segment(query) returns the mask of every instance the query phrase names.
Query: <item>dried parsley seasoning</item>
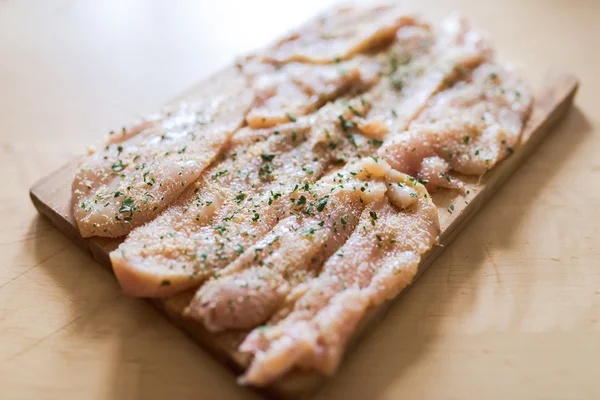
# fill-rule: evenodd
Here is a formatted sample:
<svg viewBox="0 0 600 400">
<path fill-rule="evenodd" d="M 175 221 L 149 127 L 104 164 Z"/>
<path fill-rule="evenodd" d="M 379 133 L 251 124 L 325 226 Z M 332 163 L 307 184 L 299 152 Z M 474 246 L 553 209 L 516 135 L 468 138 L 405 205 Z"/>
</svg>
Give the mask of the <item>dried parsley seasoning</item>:
<svg viewBox="0 0 600 400">
<path fill-rule="evenodd" d="M 355 116 L 360 117 L 363 115 L 355 109 L 355 108 L 350 105 L 349 104 L 348 108 Z"/>
<path fill-rule="evenodd" d="M 348 130 L 353 128 L 357 125 L 352 121 L 346 120 L 343 115 L 339 115 L 338 118 L 340 125 L 344 131 L 348 131 Z"/>
<path fill-rule="evenodd" d="M 214 180 L 218 179 L 221 176 L 229 172 L 228 170 L 224 170 L 220 171 L 213 175 L 212 176 L 211 178 Z"/>
<path fill-rule="evenodd" d="M 303 195 L 301 195 L 299 199 L 296 201 L 296 205 L 301 206 L 299 205 L 304 205 L 306 202 L 306 197 Z"/>
<path fill-rule="evenodd" d="M 126 164 L 123 164 L 122 160 L 118 160 L 116 164 L 115 162 L 111 167 L 112 170 L 116 172 L 119 172 L 123 170 L 126 166 Z"/>
<path fill-rule="evenodd" d="M 261 154 L 262 163 L 259 169 L 259 175 L 262 180 L 268 180 L 272 174 L 274 169 L 273 163 L 272 162 L 276 155 L 274 154 Z"/>
<path fill-rule="evenodd" d="M 393 88 L 397 91 L 402 91 L 404 85 L 402 80 L 397 78 L 392 78 L 391 81 Z"/>
<path fill-rule="evenodd" d="M 236 203 L 238 203 L 242 202 L 245 198 L 246 197 L 245 193 L 241 193 L 237 195 L 234 199 Z"/>
<path fill-rule="evenodd" d="M 261 154 L 261 157 L 264 162 L 268 162 L 272 161 L 275 157 L 277 155 L 273 154 Z"/>
<path fill-rule="evenodd" d="M 136 208 L 134 204 L 134 199 L 130 197 L 124 199 L 121 206 L 119 210 L 119 213 L 123 213 L 128 212 L 132 213 L 134 212 Z"/>
<path fill-rule="evenodd" d="M 382 146 L 383 142 L 382 140 L 374 139 L 370 139 L 368 143 L 378 148 Z"/>
<path fill-rule="evenodd" d="M 234 249 L 235 251 L 238 256 L 242 254 L 244 252 L 244 248 L 241 244 L 237 244 Z"/>
<path fill-rule="evenodd" d="M 374 211 L 370 211 L 369 213 L 371 220 L 371 224 L 374 225 L 375 225 L 375 222 L 378 218 L 377 213 Z"/>
<path fill-rule="evenodd" d="M 327 195 L 318 200 L 317 205 L 317 211 L 322 212 L 325 208 L 328 202 L 329 198 L 329 196 Z"/>
<path fill-rule="evenodd" d="M 154 185 L 155 181 L 154 177 L 150 176 L 149 177 L 150 173 L 149 171 L 143 173 L 143 181 L 149 186 L 150 186 Z"/>
<path fill-rule="evenodd" d="M 281 193 L 275 193 L 271 191 L 270 194 L 268 201 L 268 205 L 270 205 L 272 204 L 274 200 L 276 200 L 281 197 Z"/>
</svg>

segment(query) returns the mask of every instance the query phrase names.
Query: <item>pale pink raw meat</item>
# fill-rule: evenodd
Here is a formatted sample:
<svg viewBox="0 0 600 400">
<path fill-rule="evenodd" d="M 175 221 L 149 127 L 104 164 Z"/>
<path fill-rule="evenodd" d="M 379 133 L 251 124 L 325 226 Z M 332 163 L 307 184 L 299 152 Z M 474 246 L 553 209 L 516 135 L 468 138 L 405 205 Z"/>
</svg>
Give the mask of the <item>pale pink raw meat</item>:
<svg viewBox="0 0 600 400">
<path fill-rule="evenodd" d="M 125 128 L 110 135 L 106 147 L 84 157 L 79 164 L 72 186 L 74 215 L 82 237 L 99 236 L 115 237 L 121 236 L 151 220 L 166 208 L 191 184 L 195 181 L 221 151 L 233 133 L 239 128 L 254 97 L 241 73 L 231 70 L 211 83 L 210 97 L 197 99 L 192 103 L 183 103 L 139 123 L 129 129 Z"/>
</svg>

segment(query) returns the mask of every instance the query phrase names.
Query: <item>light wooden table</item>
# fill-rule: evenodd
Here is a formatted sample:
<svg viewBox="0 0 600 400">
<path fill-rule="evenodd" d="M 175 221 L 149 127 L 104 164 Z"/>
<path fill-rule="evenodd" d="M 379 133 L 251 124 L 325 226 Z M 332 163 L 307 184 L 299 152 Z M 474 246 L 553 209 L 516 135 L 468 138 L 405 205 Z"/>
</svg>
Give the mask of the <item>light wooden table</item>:
<svg viewBox="0 0 600 400">
<path fill-rule="evenodd" d="M 39 217 L 26 196 L 31 183 L 72 159 L 100 136 L 140 113 L 153 110 L 211 72 L 227 64 L 237 54 L 267 42 L 277 34 L 302 21 L 332 1 L 306 0 L 296 3 L 272 0 L 234 1 L 26 1 L 0 0 L 0 345 L 0 399 L 249 399 L 255 396 L 235 385 L 232 376 L 141 301 L 123 296 L 114 278 Z M 318 399 L 459 399 L 600 399 L 600 137 L 600 1 L 485 1 L 467 0 L 439 4 L 429 0 L 418 6 L 434 19 L 456 8 L 490 32 L 503 58 L 514 61 L 533 80 L 551 66 L 575 73 L 582 81 L 576 108 L 404 297 L 392 309 L 388 317 L 354 354 Z"/>
</svg>

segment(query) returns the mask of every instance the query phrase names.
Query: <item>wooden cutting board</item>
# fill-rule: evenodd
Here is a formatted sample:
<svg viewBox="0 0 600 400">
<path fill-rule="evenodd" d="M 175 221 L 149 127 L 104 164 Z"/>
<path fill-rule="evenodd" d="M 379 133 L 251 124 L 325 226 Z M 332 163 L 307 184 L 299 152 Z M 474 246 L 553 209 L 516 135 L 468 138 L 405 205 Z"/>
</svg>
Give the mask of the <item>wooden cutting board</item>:
<svg viewBox="0 0 600 400">
<path fill-rule="evenodd" d="M 419 271 L 419 276 L 468 221 L 475 214 L 539 144 L 540 142 L 565 115 L 571 106 L 578 86 L 578 80 L 571 75 L 555 72 L 548 72 L 542 86 L 535 91 L 535 103 L 532 115 L 526 127 L 520 144 L 511 156 L 481 178 L 466 177 L 468 192 L 463 196 L 452 192 L 442 191 L 434 194 L 433 199 L 438 209 L 442 231 L 439 245 L 424 255 Z M 109 252 L 121 242 L 117 239 L 96 238 L 84 239 L 79 234 L 72 214 L 70 189 L 76 165 L 75 161 L 35 183 L 29 192 L 37 211 L 49 218 L 53 225 L 81 247 L 89 251 L 93 257 L 105 267 L 110 268 Z M 182 329 L 201 346 L 235 373 L 240 374 L 248 366 L 248 358 L 235 350 L 245 334 L 239 333 L 214 334 L 207 331 L 199 324 L 182 318 L 181 312 L 191 294 L 185 293 L 167 300 L 147 300 L 174 324 Z M 270 387 L 258 391 L 271 398 L 292 399 L 304 398 L 320 387 L 325 378 L 310 372 L 294 371 Z M 353 339 L 347 354 L 356 346 L 362 336 L 384 316 L 391 302 L 370 311 Z M 202 95 L 204 85 L 200 83 L 175 101 Z M 227 69 L 216 75 L 222 77 L 231 71 Z M 207 81 L 216 79 L 212 76 Z"/>
</svg>

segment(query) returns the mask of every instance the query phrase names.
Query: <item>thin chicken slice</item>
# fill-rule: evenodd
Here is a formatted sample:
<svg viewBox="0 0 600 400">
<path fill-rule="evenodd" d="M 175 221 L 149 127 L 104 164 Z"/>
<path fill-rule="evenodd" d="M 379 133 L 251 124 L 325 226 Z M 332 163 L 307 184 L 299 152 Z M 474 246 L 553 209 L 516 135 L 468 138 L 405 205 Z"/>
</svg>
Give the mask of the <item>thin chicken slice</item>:
<svg viewBox="0 0 600 400">
<path fill-rule="evenodd" d="M 492 57 L 491 48 L 480 32 L 471 27 L 465 19 L 454 15 L 444 20 L 436 32 L 421 26 L 412 26 L 399 29 L 397 33 L 397 40 L 386 54 L 383 61 L 385 74 L 374 88 L 365 97 L 374 105 L 364 119 L 356 118 L 356 122 L 363 133 L 383 141 L 390 134 L 396 134 L 405 130 L 409 124 L 421 111 L 431 96 L 459 77 L 461 71 L 468 71 Z"/>
<path fill-rule="evenodd" d="M 277 63 L 283 63 L 295 61 L 319 64 L 337 63 L 349 59 L 355 55 L 368 52 L 392 44 L 397 30 L 403 26 L 421 24 L 416 18 L 397 6 L 389 5 L 365 6 L 352 5 L 338 7 L 328 11 L 315 18 L 305 25 L 289 34 L 259 56 L 264 59 Z"/>
<path fill-rule="evenodd" d="M 410 174 L 426 181 L 428 189 L 434 190 L 438 187 L 461 189 L 463 184 L 449 174 L 450 170 L 469 175 L 481 175 L 500 161 L 513 152 L 532 107 L 532 97 L 530 89 L 513 71 L 499 65 L 485 63 L 474 70 L 470 76 L 436 95 L 430 100 L 428 105 L 407 131 L 394 136 L 380 148 L 378 155 L 384 157 L 397 170 Z"/>
<path fill-rule="evenodd" d="M 377 82 L 379 65 L 375 60 L 363 57 L 333 65 L 317 65 L 298 63 L 291 63 L 279 66 L 254 60 L 244 63 L 242 67 L 245 74 L 249 77 L 251 84 L 257 96 L 256 101 L 246 117 L 247 124 L 254 129 L 265 128 L 293 121 L 302 116 L 312 113 L 327 102 L 343 95 L 350 95 L 366 90 Z"/>
<path fill-rule="evenodd" d="M 372 177 L 382 173 L 387 188 L 386 195 L 368 203 L 361 215 L 358 225 L 346 243 L 331 256 L 324 265 L 318 277 L 296 287 L 274 319 L 265 326 L 253 330 L 239 349 L 253 354 L 254 358 L 243 379 L 245 383 L 256 385 L 268 384 L 293 368 L 308 368 L 330 374 L 336 369 L 349 339 L 364 316 L 367 310 L 397 296 L 414 278 L 422 254 L 431 248 L 437 241 L 439 225 L 436 209 L 424 187 L 409 176 L 395 172 L 384 161 L 380 160 L 370 166 Z"/>
<path fill-rule="evenodd" d="M 246 80 L 242 74 L 234 70 L 227 74 L 228 80 L 222 84 L 213 84 L 215 90 L 210 97 L 191 103 L 185 103 L 109 136 L 109 144 L 104 148 L 85 157 L 79 164 L 72 188 L 75 220 L 83 237 L 97 236 L 114 237 L 125 235 L 135 227 L 143 225 L 161 212 L 201 175 L 202 171 L 215 159 L 237 128 L 242 124 L 245 114 L 253 100 L 253 93 L 246 85 Z"/>
</svg>

